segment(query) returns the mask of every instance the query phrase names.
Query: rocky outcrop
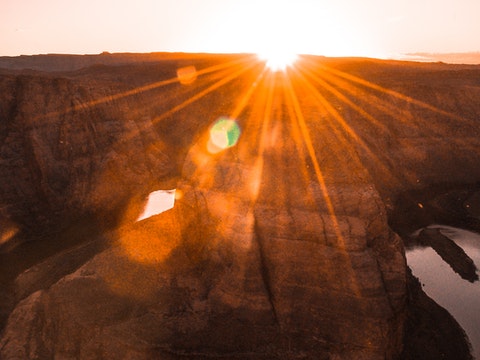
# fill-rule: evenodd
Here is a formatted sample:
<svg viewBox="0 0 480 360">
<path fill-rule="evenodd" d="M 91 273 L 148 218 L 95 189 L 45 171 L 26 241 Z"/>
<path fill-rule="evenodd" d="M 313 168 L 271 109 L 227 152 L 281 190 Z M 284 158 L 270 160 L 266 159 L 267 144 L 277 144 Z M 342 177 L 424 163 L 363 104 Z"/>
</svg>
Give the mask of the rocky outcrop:
<svg viewBox="0 0 480 360">
<path fill-rule="evenodd" d="M 194 118 L 181 104 L 212 81 L 210 77 L 191 86 L 184 86 L 178 81 L 176 71 L 187 62 L 201 66 L 207 61 L 209 67 L 230 59 L 221 57 L 212 63 L 211 57 L 186 60 L 184 56 L 176 60 L 169 59 L 152 65 L 132 65 L 120 67 L 96 67 L 71 73 L 6 75 L 0 77 L 2 96 L 0 100 L 0 171 L 2 175 L 0 182 L 0 222 L 4 225 L 0 237 L 0 247 L 5 248 L 7 242 L 15 243 L 26 240 L 24 234 L 30 239 L 32 235 L 61 229 L 65 224 L 77 222 L 81 218 L 87 219 L 97 227 L 115 227 L 124 214 L 125 206 L 135 197 L 141 202 L 152 191 L 161 188 L 179 174 L 183 159 L 198 131 L 209 125 L 205 118 L 220 116 L 231 103 L 227 95 L 218 92 L 214 95 L 222 101 L 214 111 L 209 108 L 213 94 L 205 94 L 201 103 L 196 102 Z M 231 94 L 232 90 L 227 84 L 226 88 Z M 234 88 L 244 88 L 233 83 Z"/>
<path fill-rule="evenodd" d="M 420 231 L 416 240 L 420 244 L 424 246 L 431 246 L 440 256 L 445 262 L 449 264 L 452 269 L 464 279 L 473 282 L 478 280 L 478 276 L 476 273 L 477 269 L 472 259 L 466 254 L 464 250 L 453 241 L 443 234 L 439 229 L 431 228 L 425 228 Z"/>
<path fill-rule="evenodd" d="M 416 230 L 427 226 L 431 224 L 443 224 L 471 230 L 476 232 L 480 232 L 480 215 L 479 211 L 480 203 L 480 194 L 479 183 L 438 183 L 418 189 L 402 192 L 398 196 L 391 217 L 390 223 L 392 228 L 409 242 L 410 235 Z"/>
<path fill-rule="evenodd" d="M 387 228 L 385 211 L 375 189 L 362 179 L 350 179 L 347 184 L 338 184 L 329 195 L 335 212 L 329 213 L 323 195 L 315 190 L 315 184 L 294 180 L 299 171 L 291 172 L 290 190 L 283 194 L 272 181 L 280 174 L 295 169 L 295 159 L 275 170 L 266 166 L 262 175 L 251 157 L 237 158 L 252 135 L 247 133 L 235 151 L 219 156 L 208 155 L 200 143 L 192 149 L 186 163 L 184 177 L 189 180 L 178 185 L 183 196 L 175 209 L 115 233 L 116 244 L 46 290 L 40 290 L 21 301 L 9 319 L 1 345 L 3 356 L 32 358 L 53 357 L 101 358 L 107 355 L 114 358 L 197 357 L 283 358 L 288 357 L 361 359 L 394 358 L 401 347 L 405 289 L 405 266 L 400 240 Z M 281 155 L 288 146 L 288 138 L 283 146 L 276 147 L 264 157 Z M 271 204 L 280 200 L 284 205 Z M 310 208 L 300 204 L 311 203 Z"/>
<path fill-rule="evenodd" d="M 68 79 L 45 76 L 20 76 L 3 78 L 3 86 L 6 96 L 2 98 L 2 112 L 5 116 L 2 122 L 1 160 L 0 169 L 2 176 L 1 196 L 3 213 L 17 228 L 38 230 L 37 226 L 55 224 L 73 216 L 77 219 L 86 214 L 111 213 L 131 196 L 133 187 L 138 188 L 138 183 L 150 183 L 164 176 L 171 168 L 168 157 L 161 149 L 161 140 L 151 127 L 151 119 L 135 113 L 124 111 L 127 104 L 120 104 L 106 100 L 101 107 L 90 105 L 96 96 L 88 91 L 85 86 Z"/>
<path fill-rule="evenodd" d="M 5 117 L 2 147 L 2 221 L 10 227 L 2 237 L 5 247 L 19 230 L 37 232 L 41 225 L 75 219 L 76 214 L 85 213 L 99 233 L 86 231 L 67 251 L 53 244 L 53 252 L 21 268 L 7 279 L 9 317 L 0 339 L 0 358 L 113 358 L 164 359 L 221 357 L 225 358 L 396 359 L 402 352 L 405 321 L 407 317 L 407 273 L 402 242 L 386 221 L 398 193 L 449 176 L 458 181 L 477 181 L 480 177 L 478 163 L 475 118 L 480 112 L 475 77 L 471 77 L 472 68 L 455 70 L 445 65 L 417 65 L 359 60 L 305 60 L 290 79 L 280 73 L 259 75 L 261 68 L 208 63 L 192 85 L 175 82 L 176 71 L 185 61 L 152 65 L 90 68 L 73 73 L 51 75 L 25 74 L 2 76 L 5 93 L 0 110 Z M 238 143 L 219 153 L 208 151 L 209 125 L 221 115 L 232 114 L 242 132 Z M 180 194 L 174 209 L 135 224 L 145 195 L 167 182 Z M 4 247 L 10 260 L 14 251 Z M 439 77 L 443 88 L 437 91 Z"/>
<path fill-rule="evenodd" d="M 331 168 L 322 175 L 328 178 L 345 179 L 331 183 L 322 191 L 312 170 L 305 172 L 301 151 L 295 151 L 295 146 L 303 147 L 287 136 L 278 136 L 275 145 L 265 151 L 262 158 L 244 159 L 246 143 L 239 143 L 233 154 L 207 160 L 200 145 L 191 150 L 192 158 L 199 162 L 185 174 L 194 181 L 191 187 L 195 195 L 188 202 L 201 204 L 196 224 L 207 222 L 208 239 L 203 250 L 205 260 L 214 264 L 215 272 L 209 278 L 216 279 L 209 294 L 209 300 L 217 304 L 216 308 L 253 327 L 259 326 L 259 319 L 267 318 L 280 339 L 288 339 L 289 349 L 284 344 L 276 342 L 279 358 L 304 355 L 309 358 L 395 358 L 401 345 L 405 295 L 405 263 L 400 239 L 386 227 L 386 212 L 374 187 L 353 164 L 349 169 L 339 166 L 340 170 Z M 243 140 L 251 146 L 259 127 L 244 135 Z M 272 125 L 280 128 L 279 133 L 288 134 L 292 127 L 280 122 Z M 243 332 L 239 326 L 226 321 L 222 333 L 233 326 L 238 329 L 232 336 Z M 190 240 L 193 246 L 206 239 L 202 233 Z M 346 170 L 351 177 L 341 176 Z M 316 141 L 324 135 L 315 134 Z M 273 331 L 266 327 L 261 333 Z"/>
</svg>

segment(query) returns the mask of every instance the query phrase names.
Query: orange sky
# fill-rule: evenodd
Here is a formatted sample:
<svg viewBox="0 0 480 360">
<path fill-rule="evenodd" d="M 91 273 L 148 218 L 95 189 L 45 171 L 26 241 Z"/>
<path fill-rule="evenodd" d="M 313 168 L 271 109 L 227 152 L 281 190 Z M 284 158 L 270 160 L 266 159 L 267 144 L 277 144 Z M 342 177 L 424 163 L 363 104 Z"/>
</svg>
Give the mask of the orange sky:
<svg viewBox="0 0 480 360">
<path fill-rule="evenodd" d="M 467 52 L 480 51 L 480 0 L 361 0 L 337 0 L 333 1 L 311 0 L 272 1 L 268 0 L 93 0 L 2 0 L 0 15 L 0 55 L 10 55 L 52 53 L 99 53 L 103 51 L 120 52 L 180 51 L 189 52 L 261 52 L 271 47 L 276 48 L 281 47 L 289 51 L 333 56 L 356 55 L 387 57 L 410 52 Z"/>
</svg>

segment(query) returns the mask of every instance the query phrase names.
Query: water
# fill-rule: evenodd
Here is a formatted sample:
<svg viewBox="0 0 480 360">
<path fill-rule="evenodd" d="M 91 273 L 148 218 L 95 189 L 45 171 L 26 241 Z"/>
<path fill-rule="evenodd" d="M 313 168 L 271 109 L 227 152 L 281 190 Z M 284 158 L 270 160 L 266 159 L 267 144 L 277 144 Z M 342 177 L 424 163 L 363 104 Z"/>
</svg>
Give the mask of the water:
<svg viewBox="0 0 480 360">
<path fill-rule="evenodd" d="M 471 283 L 463 279 L 450 268 L 432 248 L 414 248 L 406 252 L 407 261 L 415 276 L 419 278 L 425 292 L 441 306 L 445 308 L 457 321 L 465 331 L 472 345 L 474 358 L 480 359 L 480 281 Z M 439 228 L 443 234 L 453 240 L 458 246 L 462 247 L 465 252 L 474 262 L 477 268 L 480 269 L 480 234 L 452 227 L 438 225 L 434 225 L 429 228 Z"/>
<path fill-rule="evenodd" d="M 174 205 L 176 192 L 175 188 L 171 190 L 161 190 L 155 191 L 150 193 L 146 204 L 144 210 L 140 216 L 138 217 L 137 221 L 143 220 L 155 215 L 159 214 L 170 209 L 174 207 Z"/>
</svg>

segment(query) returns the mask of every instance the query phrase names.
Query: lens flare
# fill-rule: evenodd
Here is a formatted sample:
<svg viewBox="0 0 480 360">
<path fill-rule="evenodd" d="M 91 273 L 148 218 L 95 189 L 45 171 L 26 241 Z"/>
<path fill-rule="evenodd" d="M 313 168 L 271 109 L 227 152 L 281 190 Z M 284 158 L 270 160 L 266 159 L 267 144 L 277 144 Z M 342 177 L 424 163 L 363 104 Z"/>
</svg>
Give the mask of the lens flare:
<svg viewBox="0 0 480 360">
<path fill-rule="evenodd" d="M 208 149 L 210 153 L 217 153 L 221 151 L 236 145 L 241 133 L 240 129 L 236 121 L 228 118 L 221 118 L 217 120 L 210 130 L 210 135 L 208 145 Z"/>
<path fill-rule="evenodd" d="M 186 85 L 192 84 L 197 78 L 197 71 L 195 67 L 196 66 L 187 66 L 185 67 L 179 68 L 177 71 L 177 76 L 181 84 Z"/>
</svg>

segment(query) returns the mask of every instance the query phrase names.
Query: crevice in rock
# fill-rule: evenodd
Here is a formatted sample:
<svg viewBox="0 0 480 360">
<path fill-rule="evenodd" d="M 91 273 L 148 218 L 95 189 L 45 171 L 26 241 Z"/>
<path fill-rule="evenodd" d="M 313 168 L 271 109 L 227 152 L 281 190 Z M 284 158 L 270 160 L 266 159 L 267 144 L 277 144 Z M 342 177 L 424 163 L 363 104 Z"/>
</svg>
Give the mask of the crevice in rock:
<svg viewBox="0 0 480 360">
<path fill-rule="evenodd" d="M 393 316 L 395 316 L 395 307 L 392 301 L 391 297 L 392 295 L 385 280 L 384 269 L 383 269 L 377 256 L 376 258 L 375 256 L 375 260 L 382 285 L 383 289 L 385 293 L 385 297 L 388 303 L 389 308 L 391 309 L 392 315 Z"/>
<path fill-rule="evenodd" d="M 271 307 L 274 318 L 277 325 L 280 325 L 279 319 L 277 311 L 275 304 L 275 297 L 273 291 L 270 271 L 268 267 L 268 262 L 266 256 L 264 240 L 260 233 L 260 231 L 256 218 L 254 214 L 254 235 L 257 242 L 259 251 L 260 265 L 261 275 L 268 298 L 269 303 Z"/>
<path fill-rule="evenodd" d="M 329 246 L 328 239 L 328 234 L 327 234 L 325 221 L 323 216 L 321 213 L 320 218 L 322 223 L 321 226 L 322 226 L 322 230 L 324 238 L 323 244 L 327 246 Z"/>
</svg>

